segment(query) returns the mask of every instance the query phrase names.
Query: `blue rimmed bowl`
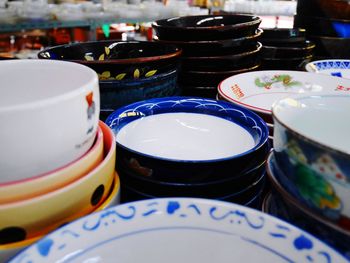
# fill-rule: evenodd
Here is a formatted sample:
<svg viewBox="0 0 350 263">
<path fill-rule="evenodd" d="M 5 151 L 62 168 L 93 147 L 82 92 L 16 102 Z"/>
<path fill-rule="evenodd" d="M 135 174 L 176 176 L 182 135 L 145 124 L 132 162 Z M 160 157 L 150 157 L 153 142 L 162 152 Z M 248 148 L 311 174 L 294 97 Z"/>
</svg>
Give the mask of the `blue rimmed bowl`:
<svg viewBox="0 0 350 263">
<path fill-rule="evenodd" d="M 340 77 L 346 78 L 350 78 L 350 59 L 329 59 L 325 60 L 319 60 L 313 61 L 309 63 L 305 66 L 306 71 L 311 72 L 323 74 Z"/>
<path fill-rule="evenodd" d="M 128 167 L 141 176 L 151 177 L 157 180 L 172 182 L 191 182 L 212 181 L 239 175 L 251 169 L 264 160 L 269 150 L 268 135 L 268 129 L 266 124 L 259 116 L 244 108 L 226 102 L 194 97 L 165 97 L 138 102 L 121 108 L 117 110 L 107 118 L 106 122 L 112 129 L 116 135 L 116 140 L 118 155 L 116 168 Z"/>
</svg>

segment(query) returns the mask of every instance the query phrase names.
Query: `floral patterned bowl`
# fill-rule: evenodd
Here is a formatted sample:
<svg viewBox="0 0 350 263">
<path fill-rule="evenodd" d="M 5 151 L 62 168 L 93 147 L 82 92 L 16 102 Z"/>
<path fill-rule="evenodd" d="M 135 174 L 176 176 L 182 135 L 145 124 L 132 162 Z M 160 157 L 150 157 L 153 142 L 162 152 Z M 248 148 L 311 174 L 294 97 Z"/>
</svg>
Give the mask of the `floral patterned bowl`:
<svg viewBox="0 0 350 263">
<path fill-rule="evenodd" d="M 292 189 L 296 189 L 301 202 L 317 213 L 322 215 L 345 227 L 350 228 L 350 205 L 348 201 L 350 197 L 350 147 L 349 140 L 346 139 L 350 131 L 350 126 L 347 120 L 350 109 L 350 95 L 329 94 L 301 95 L 283 99 L 275 103 L 272 108 L 274 123 L 274 137 L 273 144 L 277 163 L 288 179 Z"/>
<path fill-rule="evenodd" d="M 100 80 L 118 80 L 146 78 L 178 68 L 178 61 L 181 54 L 182 50 L 173 45 L 161 43 L 136 41 L 125 42 L 121 41 L 107 40 L 109 41 L 101 41 L 67 44 L 46 49 L 38 53 L 39 59 L 49 59 L 73 61 L 87 66 L 95 70 L 98 74 Z"/>
</svg>

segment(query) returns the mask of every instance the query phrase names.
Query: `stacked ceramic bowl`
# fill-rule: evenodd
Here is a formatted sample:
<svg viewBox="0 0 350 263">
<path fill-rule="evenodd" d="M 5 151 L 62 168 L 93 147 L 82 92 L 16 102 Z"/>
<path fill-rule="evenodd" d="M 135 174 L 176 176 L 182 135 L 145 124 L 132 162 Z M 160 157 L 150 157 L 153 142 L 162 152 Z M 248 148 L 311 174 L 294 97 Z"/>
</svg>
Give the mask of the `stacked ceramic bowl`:
<svg viewBox="0 0 350 263">
<path fill-rule="evenodd" d="M 319 60 L 313 61 L 309 63 L 305 66 L 306 71 L 311 72 L 323 74 L 340 77 L 346 78 L 350 79 L 350 60 L 348 59 L 328 59 L 326 60 Z M 347 90 L 346 86 L 343 90 Z"/>
<path fill-rule="evenodd" d="M 348 59 L 350 55 L 350 6 L 348 1 L 328 0 L 306 0 L 302 1 L 298 1 L 297 15 L 294 18 L 294 26 L 305 28 L 307 31 L 308 38 L 316 43 L 315 54 L 318 59 L 339 58 Z"/>
<path fill-rule="evenodd" d="M 0 133 L 0 212 L 0 256 L 1 260 L 41 236 L 72 220 L 102 208 L 115 199 L 119 193 L 119 178 L 115 172 L 115 150 L 114 135 L 106 125 L 99 121 L 99 91 L 97 74 L 89 68 L 75 63 L 56 61 L 28 60 L 12 60 L 0 62 L 1 86 L 3 96 L 1 96 L 0 119 L 3 124 Z"/>
<path fill-rule="evenodd" d="M 281 197 L 286 206 L 291 208 L 289 215 L 291 219 L 296 218 L 296 223 L 301 223 L 297 218 L 301 213 L 304 217 L 302 226 L 338 248 L 350 256 L 350 210 L 349 195 L 350 175 L 349 171 L 350 149 L 349 140 L 345 139 L 350 130 L 350 126 L 347 120 L 350 109 L 350 97 L 346 91 L 338 90 L 338 92 L 314 94 L 304 94 L 283 99 L 275 103 L 272 109 L 274 124 L 274 150 L 270 155 L 267 162 L 269 176 L 276 192 L 275 195 Z M 298 211 L 294 215 L 293 211 Z"/>
<path fill-rule="evenodd" d="M 182 64 L 182 69 L 179 77 L 179 81 L 184 95 L 215 98 L 218 83 L 229 76 L 244 72 L 252 71 L 258 68 L 260 64 L 260 58 L 261 44 L 257 41 L 263 31 L 258 28 L 261 21 L 259 17 L 248 15 L 208 15 L 206 16 L 191 16 L 171 18 L 157 21 L 153 23 L 153 28 L 155 32 L 154 41 L 157 42 L 177 45 L 183 49 Z"/>
<path fill-rule="evenodd" d="M 44 59 L 50 59 L 72 61 L 88 66 L 98 73 L 101 96 L 101 120 L 103 120 L 116 109 L 122 106 L 134 102 L 156 97 L 172 96 L 179 93 L 177 85 L 179 58 L 181 54 L 181 50 L 173 45 L 149 42 L 129 42 L 107 41 L 99 41 L 95 42 L 77 43 L 58 46 L 46 49 L 39 53 L 39 58 Z"/>
<path fill-rule="evenodd" d="M 266 156 L 269 150 L 267 125 L 260 117 L 248 110 L 232 104 L 209 99 L 190 97 L 170 97 L 143 101 L 126 106 L 119 109 L 109 116 L 106 122 L 112 129 L 116 135 L 117 155 L 116 169 L 121 177 L 123 202 L 141 199 L 160 197 L 199 197 L 223 200 L 253 206 L 259 201 L 260 194 L 263 190 L 265 179 L 265 170 L 264 165 Z"/>
<path fill-rule="evenodd" d="M 305 39 L 305 29 L 297 28 L 278 28 L 276 29 L 265 29 L 260 42 L 263 44 L 262 51 L 262 62 L 261 69 L 268 70 L 299 70 L 303 69 L 305 65 L 313 59 L 313 51 L 316 45 L 311 41 Z"/>
</svg>

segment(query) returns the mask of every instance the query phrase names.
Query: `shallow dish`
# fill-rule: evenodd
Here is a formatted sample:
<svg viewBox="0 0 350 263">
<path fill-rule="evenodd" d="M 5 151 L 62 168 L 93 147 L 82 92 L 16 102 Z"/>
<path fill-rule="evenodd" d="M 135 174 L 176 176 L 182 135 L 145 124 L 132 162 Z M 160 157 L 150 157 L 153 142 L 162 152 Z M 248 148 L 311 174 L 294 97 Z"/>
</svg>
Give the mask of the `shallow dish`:
<svg viewBox="0 0 350 263">
<path fill-rule="evenodd" d="M 114 136 L 112 132 L 104 123 L 100 123 L 100 126 L 103 131 L 105 155 L 104 160 L 94 169 L 86 175 L 64 187 L 36 197 L 22 201 L 5 204 L 0 204 L 0 226 L 1 232 L 9 238 L 8 243 L 16 242 L 48 233 L 63 224 L 85 215 L 93 211 L 106 198 L 113 181 L 115 173 L 115 149 Z"/>
<path fill-rule="evenodd" d="M 22 260 L 33 262 L 53 262 L 63 260 L 77 261 L 81 262 L 93 258 L 98 258 L 105 262 L 113 262 L 116 257 L 122 262 L 139 262 L 146 258 L 152 257 L 152 261 L 156 263 L 161 262 L 213 262 L 213 257 L 217 262 L 236 261 L 242 260 L 242 252 L 246 262 L 256 262 L 263 258 L 268 262 L 275 262 L 285 260 L 300 262 L 306 261 L 311 258 L 316 262 L 348 262 L 343 256 L 309 234 L 283 221 L 253 209 L 230 203 L 212 200 L 185 198 L 171 198 L 169 199 L 156 199 L 136 202 L 114 207 L 104 211 L 98 212 L 76 221 L 52 233 L 21 253 L 10 262 L 18 262 Z M 134 247 L 132 253 L 128 253 L 130 246 Z"/>
<path fill-rule="evenodd" d="M 347 92 L 346 88 L 350 86 L 350 80 L 329 76 L 314 73 L 293 71 L 285 71 L 276 70 L 272 71 L 259 71 L 240 74 L 229 78 L 221 82 L 218 88 L 218 94 L 226 100 L 257 112 L 261 116 L 265 115 L 268 122 L 272 124 L 271 109 L 273 103 L 278 100 L 294 94 L 305 93 L 315 94 L 316 95 L 323 92 L 337 94 L 341 92 L 345 94 Z"/>
<path fill-rule="evenodd" d="M 98 80 L 96 73 L 89 68 L 75 63 L 60 61 L 26 60 L 5 60 L 0 63 L 0 87 L 2 95 L 0 99 L 0 121 L 2 125 L 0 131 L 0 183 L 6 183 L 38 176 L 63 166 L 79 158 L 87 152 L 94 142 L 98 126 L 100 103 Z"/>
<path fill-rule="evenodd" d="M 306 57 L 312 55 L 315 47 L 314 43 L 308 40 L 304 40 L 306 41 L 295 43 L 288 45 L 279 46 L 264 44 L 262 50 L 262 57 L 265 58 L 297 58 Z"/>
<path fill-rule="evenodd" d="M 272 108 L 274 123 L 274 140 L 273 144 L 277 161 L 292 186 L 299 191 L 302 202 L 315 211 L 341 224 L 350 225 L 350 205 L 348 201 L 350 197 L 349 187 L 350 169 L 350 148 L 349 141 L 345 139 L 350 130 L 350 126 L 346 120 L 350 109 L 350 96 L 341 94 L 329 94 L 301 95 L 283 99 L 275 103 Z"/>
<path fill-rule="evenodd" d="M 119 109 L 109 116 L 106 122 L 113 130 L 117 138 L 117 171 L 120 166 L 131 168 L 141 176 L 149 176 L 161 181 L 176 182 L 195 182 L 219 180 L 246 172 L 264 160 L 269 148 L 267 143 L 268 131 L 266 124 L 259 116 L 241 107 L 225 102 L 192 97 L 169 97 L 143 101 L 126 106 Z M 198 129 L 190 129 L 192 125 Z M 229 134 L 225 134 L 229 130 Z"/>
<path fill-rule="evenodd" d="M 266 58 L 266 57 L 261 60 L 261 69 L 264 70 L 295 70 L 302 71 L 307 63 L 308 63 L 313 59 L 313 55 L 309 55 L 304 57 L 282 58 Z"/>
<path fill-rule="evenodd" d="M 191 16 L 175 17 L 166 19 L 158 20 L 152 23 L 152 26 L 159 39 L 164 40 L 179 40 L 183 41 L 200 40 L 212 40 L 236 38 L 253 35 L 260 24 L 261 20 L 259 17 L 250 15 L 205 15 L 203 16 Z"/>
<path fill-rule="evenodd" d="M 263 28 L 263 33 L 261 37 L 261 41 L 265 44 L 272 44 L 270 45 L 281 43 L 289 43 L 287 44 L 295 43 L 304 42 L 306 38 L 306 30 L 303 28 Z"/>
<path fill-rule="evenodd" d="M 334 59 L 331 59 L 327 60 L 321 60 L 313 61 L 309 63 L 305 66 L 306 71 L 310 72 L 319 73 L 335 76 L 339 77 L 348 78 L 350 79 L 350 60 Z"/>
<path fill-rule="evenodd" d="M 0 204 L 4 204 L 16 201 L 19 201 L 35 197 L 63 187 L 84 176 L 100 164 L 103 159 L 103 132 L 99 126 L 95 141 L 92 147 L 88 152 L 78 159 L 66 165 L 55 170 L 42 175 L 23 180 L 4 183 L 0 183 Z"/>
<path fill-rule="evenodd" d="M 41 59 L 46 59 L 72 61 L 85 65 L 95 70 L 98 74 L 100 80 L 117 80 L 145 78 L 177 68 L 178 64 L 178 60 L 182 51 L 173 45 L 152 42 L 132 41 L 125 42 L 121 41 L 107 40 L 109 41 L 101 41 L 69 44 L 52 47 L 39 52 L 38 57 Z"/>
</svg>

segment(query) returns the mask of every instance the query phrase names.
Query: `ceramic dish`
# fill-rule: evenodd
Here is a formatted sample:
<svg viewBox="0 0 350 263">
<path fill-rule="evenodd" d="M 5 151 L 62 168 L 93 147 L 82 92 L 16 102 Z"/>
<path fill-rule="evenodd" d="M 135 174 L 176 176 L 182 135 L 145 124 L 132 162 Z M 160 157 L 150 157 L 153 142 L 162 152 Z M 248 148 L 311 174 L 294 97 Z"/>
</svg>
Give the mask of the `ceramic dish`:
<svg viewBox="0 0 350 263">
<path fill-rule="evenodd" d="M 103 161 L 94 169 L 86 175 L 64 187 L 36 197 L 22 201 L 5 204 L 0 205 L 0 230 L 13 238 L 11 242 L 17 242 L 21 240 L 27 239 L 47 233 L 52 230 L 67 222 L 92 212 L 106 198 L 113 181 L 115 172 L 115 149 L 114 136 L 112 132 L 104 123 L 99 123 L 104 135 L 104 142 L 105 156 Z"/>
<path fill-rule="evenodd" d="M 250 15 L 205 15 L 203 16 L 191 16 L 175 17 L 166 19 L 158 20 L 152 23 L 152 26 L 159 39 L 164 40 L 180 40 L 184 41 L 199 40 L 212 40 L 236 38 L 253 35 L 260 24 L 261 20 L 259 17 Z"/>
<path fill-rule="evenodd" d="M 282 58 L 262 58 L 261 63 L 261 69 L 264 70 L 294 70 L 303 71 L 304 67 L 308 63 L 313 59 L 313 55 L 309 55 L 304 57 Z"/>
<path fill-rule="evenodd" d="M 346 94 L 347 92 L 346 87 L 350 87 L 350 80 L 329 76 L 313 73 L 293 71 L 281 71 L 276 70 L 272 71 L 259 71 L 240 74 L 229 78 L 221 82 L 218 88 L 218 94 L 226 100 L 236 104 L 241 105 L 256 112 L 261 116 L 265 115 L 269 123 L 272 123 L 271 110 L 272 104 L 278 100 L 294 94 L 310 93 L 315 95 L 322 92 L 326 92 L 336 94 L 340 92 Z"/>
<path fill-rule="evenodd" d="M 210 200 L 184 198 L 178 199 L 156 199 L 130 203 L 99 212 L 76 221 L 52 233 L 21 253 L 10 262 L 40 262 L 73 261 L 81 262 L 97 258 L 105 262 L 114 262 L 116 257 L 121 262 L 138 262 L 151 257 L 153 262 L 214 262 L 240 261 L 243 255 L 246 262 L 256 262 L 263 258 L 267 262 L 287 261 L 302 262 L 311 259 L 315 262 L 348 262 L 343 256 L 309 234 L 281 220 L 251 209 L 230 203 Z"/>
<path fill-rule="evenodd" d="M 79 43 L 67 44 L 45 49 L 38 54 L 39 59 L 47 59 L 71 61 L 83 64 L 95 70 L 98 74 L 100 80 L 117 80 L 145 78 L 161 73 L 173 70 L 178 67 L 178 60 L 182 51 L 173 45 L 152 42 L 132 41 L 127 42 L 119 41 L 109 40 L 107 41 L 102 41 Z"/>
<path fill-rule="evenodd" d="M 342 93 L 338 94 L 301 95 L 283 99 L 275 103 L 272 108 L 274 123 L 274 147 L 276 158 L 282 170 L 290 182 L 291 187 L 297 189 L 299 200 L 315 211 L 331 219 L 339 224 L 350 224 L 350 205 L 348 201 L 350 197 L 349 189 L 350 185 L 350 167 L 349 163 L 350 157 L 350 148 L 349 141 L 344 139 L 350 131 L 350 126 L 346 119 L 350 110 L 350 95 Z"/>
<path fill-rule="evenodd" d="M 100 164 L 103 159 L 103 132 L 99 126 L 94 144 L 90 150 L 80 158 L 60 168 L 45 174 L 28 179 L 0 184 L 0 204 L 5 204 L 10 202 L 19 201 L 35 197 L 63 187 L 84 176 Z"/>
<path fill-rule="evenodd" d="M 126 106 L 119 109 L 109 116 L 106 122 L 113 130 L 116 135 L 119 158 L 117 158 L 117 170 L 121 166 L 130 168 L 137 172 L 139 176 L 148 176 L 161 181 L 182 183 L 189 182 L 214 181 L 244 173 L 263 161 L 269 149 L 267 144 L 268 130 L 264 121 L 257 115 L 241 107 L 225 102 L 193 97 L 168 97 L 143 101 Z M 191 126 L 199 128 L 191 130 Z"/>
<path fill-rule="evenodd" d="M 349 78 L 350 80 L 350 60 L 334 59 L 331 59 L 327 60 L 321 60 L 313 61 L 309 63 L 305 66 L 306 71 L 310 72 L 319 73 L 335 76 L 340 77 Z"/>
<path fill-rule="evenodd" d="M 313 41 L 316 45 L 315 50 L 315 55 L 316 55 L 329 59 L 335 58 L 344 59 L 348 59 L 350 55 L 350 38 L 333 37 L 329 37 L 316 35 L 309 35 L 308 38 Z"/>
<path fill-rule="evenodd" d="M 265 44 L 269 44 L 286 43 L 293 43 L 304 42 L 306 37 L 306 30 L 302 28 L 297 28 L 293 27 L 295 28 L 265 28 L 263 29 L 263 33 L 260 41 Z"/>
<path fill-rule="evenodd" d="M 75 63 L 59 61 L 24 60 L 23 59 L 2 61 L 0 65 L 0 89 L 3 94 L 0 98 L 0 121 L 3 125 L 0 130 L 0 183 L 6 183 L 26 179 L 46 173 L 63 166 L 79 158 L 89 150 L 94 142 L 98 125 L 100 102 L 98 80 L 96 73 L 87 67 Z M 62 77 L 70 75 L 70 78 Z"/>
<path fill-rule="evenodd" d="M 304 40 L 306 41 L 290 44 L 289 46 L 284 44 L 283 46 L 273 45 L 264 44 L 262 50 L 262 57 L 265 58 L 296 58 L 305 57 L 313 54 L 313 51 L 315 47 L 314 43 L 308 40 Z"/>
</svg>

